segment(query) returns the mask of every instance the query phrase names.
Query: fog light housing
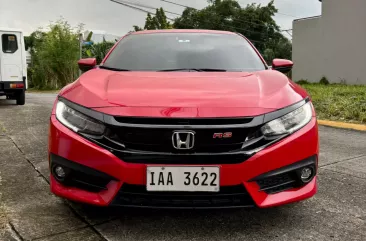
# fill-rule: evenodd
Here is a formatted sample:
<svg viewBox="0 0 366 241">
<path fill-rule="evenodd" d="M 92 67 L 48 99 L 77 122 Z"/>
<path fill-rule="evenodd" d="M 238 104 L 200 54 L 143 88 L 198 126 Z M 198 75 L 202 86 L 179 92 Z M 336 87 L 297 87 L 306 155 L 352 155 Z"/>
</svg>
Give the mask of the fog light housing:
<svg viewBox="0 0 366 241">
<path fill-rule="evenodd" d="M 58 181 L 64 181 L 65 177 L 67 176 L 67 172 L 66 168 L 63 167 L 58 165 L 55 165 L 53 169 L 53 173 L 55 177 Z"/>
<path fill-rule="evenodd" d="M 305 167 L 301 169 L 300 178 L 303 183 L 307 183 L 311 181 L 311 180 L 314 175 L 314 169 L 310 167 Z"/>
</svg>

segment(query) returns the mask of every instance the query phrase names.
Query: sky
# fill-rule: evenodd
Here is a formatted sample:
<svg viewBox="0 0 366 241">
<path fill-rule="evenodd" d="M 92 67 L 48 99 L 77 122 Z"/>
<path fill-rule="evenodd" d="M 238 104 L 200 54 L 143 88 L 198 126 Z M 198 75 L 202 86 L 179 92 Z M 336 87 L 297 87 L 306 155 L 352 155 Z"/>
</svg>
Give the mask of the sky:
<svg viewBox="0 0 366 241">
<path fill-rule="evenodd" d="M 146 13 L 134 10 L 115 3 L 108 0 L 0 0 L 0 27 L 22 29 L 26 35 L 41 27 L 46 27 L 49 23 L 62 17 L 69 22 L 72 26 L 76 26 L 81 23 L 85 25 L 84 30 L 101 30 L 118 36 L 122 36 L 131 30 L 133 25 L 143 26 L 146 18 Z M 321 13 L 321 3 L 317 0 L 275 0 L 275 4 L 280 13 L 274 17 L 281 29 L 292 29 L 292 23 L 294 19 L 320 15 Z M 125 0 L 128 1 L 148 5 L 154 7 L 163 7 L 165 10 L 181 14 L 184 8 L 164 2 L 160 0 Z M 203 8 L 208 5 L 206 0 L 169 0 L 171 1 L 199 9 Z M 266 4 L 271 0 L 240 0 L 238 1 L 243 7 L 250 3 L 257 3 Z M 176 17 L 168 14 L 168 17 Z"/>
</svg>

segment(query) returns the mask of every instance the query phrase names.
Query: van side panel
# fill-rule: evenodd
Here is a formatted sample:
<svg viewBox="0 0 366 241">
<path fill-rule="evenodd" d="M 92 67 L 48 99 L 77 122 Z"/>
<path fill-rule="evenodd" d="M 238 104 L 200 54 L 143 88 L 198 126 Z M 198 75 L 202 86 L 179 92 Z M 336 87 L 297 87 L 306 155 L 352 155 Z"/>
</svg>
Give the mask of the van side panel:
<svg viewBox="0 0 366 241">
<path fill-rule="evenodd" d="M 26 88 L 24 89 L 28 89 L 28 85 L 27 68 L 28 67 L 27 64 L 26 57 L 25 42 L 23 33 L 20 33 L 21 37 L 20 39 L 21 43 L 22 59 L 22 77 L 25 78 L 25 84 Z"/>
<path fill-rule="evenodd" d="M 24 44 L 24 40 L 23 36 L 21 32 L 3 31 L 0 30 L 0 66 L 1 79 L 0 81 L 5 82 L 23 82 L 23 77 L 26 72 L 26 65 Z"/>
</svg>

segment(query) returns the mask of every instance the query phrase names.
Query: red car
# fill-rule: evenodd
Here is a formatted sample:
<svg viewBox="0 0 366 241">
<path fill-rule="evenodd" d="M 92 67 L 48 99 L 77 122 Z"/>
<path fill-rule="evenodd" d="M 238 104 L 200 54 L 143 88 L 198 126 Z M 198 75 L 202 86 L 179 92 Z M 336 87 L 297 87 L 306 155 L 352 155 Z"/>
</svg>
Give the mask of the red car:
<svg viewBox="0 0 366 241">
<path fill-rule="evenodd" d="M 79 202 L 102 206 L 117 206 L 171 208 L 196 208 L 269 207 L 299 201 L 313 196 L 317 192 L 318 132 L 315 112 L 308 94 L 285 75 L 292 67 L 292 61 L 275 59 L 270 69 L 252 44 L 244 37 L 232 32 L 200 30 L 159 30 L 131 33 L 120 39 L 98 67 L 95 59 L 84 59 L 79 61 L 79 66 L 85 73 L 77 80 L 61 91 L 54 105 L 50 121 L 49 144 L 49 161 L 51 173 L 51 191 L 58 196 Z"/>
</svg>

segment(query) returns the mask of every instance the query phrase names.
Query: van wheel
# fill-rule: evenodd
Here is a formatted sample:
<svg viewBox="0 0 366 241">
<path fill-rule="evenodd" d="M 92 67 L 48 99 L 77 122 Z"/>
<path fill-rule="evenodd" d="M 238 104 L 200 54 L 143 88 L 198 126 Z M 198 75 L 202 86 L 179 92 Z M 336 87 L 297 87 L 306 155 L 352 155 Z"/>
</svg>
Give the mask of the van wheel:
<svg viewBox="0 0 366 241">
<path fill-rule="evenodd" d="M 24 90 L 22 91 L 16 95 L 16 104 L 19 105 L 24 105 L 25 103 L 25 92 Z"/>
</svg>

